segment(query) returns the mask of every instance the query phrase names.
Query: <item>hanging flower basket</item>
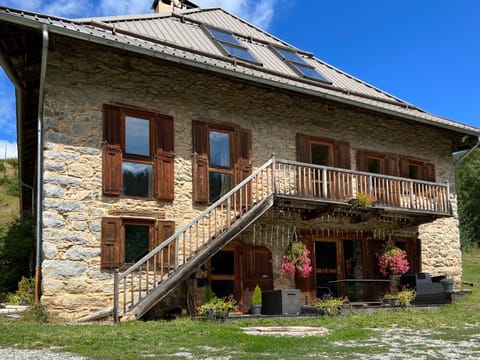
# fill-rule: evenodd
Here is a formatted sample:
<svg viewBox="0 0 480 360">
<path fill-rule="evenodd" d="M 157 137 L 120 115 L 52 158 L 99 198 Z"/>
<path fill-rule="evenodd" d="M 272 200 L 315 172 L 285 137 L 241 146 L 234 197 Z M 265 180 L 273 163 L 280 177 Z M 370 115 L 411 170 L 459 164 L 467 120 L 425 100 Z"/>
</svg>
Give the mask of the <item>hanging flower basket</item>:
<svg viewBox="0 0 480 360">
<path fill-rule="evenodd" d="M 395 246 L 389 246 L 382 251 L 379 255 L 379 259 L 378 264 L 380 272 L 385 276 L 392 275 L 400 275 L 407 272 L 410 268 L 408 260 L 406 251 L 399 248 Z"/>
<path fill-rule="evenodd" d="M 310 255 L 310 252 L 305 245 L 300 241 L 294 241 L 289 244 L 282 260 L 282 273 L 289 276 L 293 279 L 296 275 L 302 278 L 308 278 L 312 270 Z"/>
</svg>

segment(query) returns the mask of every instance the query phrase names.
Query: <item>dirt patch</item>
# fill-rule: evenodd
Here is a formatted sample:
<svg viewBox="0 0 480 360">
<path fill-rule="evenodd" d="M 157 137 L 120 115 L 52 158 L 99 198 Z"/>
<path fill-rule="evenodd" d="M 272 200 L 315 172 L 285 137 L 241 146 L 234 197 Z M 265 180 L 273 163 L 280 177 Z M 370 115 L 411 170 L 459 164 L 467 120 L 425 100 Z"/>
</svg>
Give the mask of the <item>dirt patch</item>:
<svg viewBox="0 0 480 360">
<path fill-rule="evenodd" d="M 325 335 L 328 331 L 327 329 L 320 327 L 289 326 L 283 326 L 279 327 L 253 327 L 243 328 L 245 333 L 251 335 L 259 335 L 282 336 L 293 336 L 297 337 Z"/>
</svg>

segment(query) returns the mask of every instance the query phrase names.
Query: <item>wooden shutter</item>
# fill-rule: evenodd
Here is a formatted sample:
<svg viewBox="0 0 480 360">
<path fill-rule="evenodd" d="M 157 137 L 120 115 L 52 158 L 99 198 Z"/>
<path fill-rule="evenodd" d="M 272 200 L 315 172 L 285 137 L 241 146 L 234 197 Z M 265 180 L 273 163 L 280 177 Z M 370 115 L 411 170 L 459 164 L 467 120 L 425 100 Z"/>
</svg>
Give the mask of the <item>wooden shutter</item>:
<svg viewBox="0 0 480 360">
<path fill-rule="evenodd" d="M 120 218 L 111 218 L 107 217 L 102 219 L 101 228 L 101 268 L 118 268 L 124 264 L 124 234 L 122 228 L 122 222 Z"/>
<path fill-rule="evenodd" d="M 103 129 L 104 133 L 104 140 L 107 144 L 114 145 L 120 145 L 122 141 L 122 115 L 121 108 L 117 106 L 105 104 L 103 107 L 104 125 Z"/>
<path fill-rule="evenodd" d="M 208 203 L 209 199 L 209 179 L 208 142 L 208 128 L 206 122 L 197 121 L 193 121 L 192 126 L 192 131 L 193 151 L 194 153 L 192 161 L 193 169 L 193 200 L 197 203 Z"/>
<path fill-rule="evenodd" d="M 157 200 L 170 201 L 174 201 L 174 156 L 172 153 L 164 152 L 160 149 L 157 150 L 154 161 L 154 195 Z"/>
<path fill-rule="evenodd" d="M 430 163 L 425 163 L 423 167 L 424 180 L 434 182 L 436 181 L 435 170 L 434 164 Z"/>
<path fill-rule="evenodd" d="M 357 171 L 361 171 L 368 172 L 368 159 L 367 152 L 362 150 L 357 150 L 356 155 L 356 167 Z"/>
<path fill-rule="evenodd" d="M 394 176 L 398 176 L 399 175 L 398 170 L 398 157 L 397 157 L 393 155 L 387 155 L 385 159 L 385 169 L 386 175 Z"/>
<path fill-rule="evenodd" d="M 104 138 L 105 144 L 103 147 L 103 165 L 102 172 L 103 194 L 106 195 L 119 196 L 122 192 L 122 152 L 121 148 L 122 132 L 121 108 L 113 105 L 104 105 L 103 111 L 104 121 Z"/>
<path fill-rule="evenodd" d="M 155 119 L 155 141 L 156 151 L 154 161 L 154 195 L 157 200 L 172 201 L 174 197 L 174 126 L 172 117 L 160 114 L 156 114 Z"/>
<path fill-rule="evenodd" d="M 349 143 L 347 142 L 341 141 L 337 141 L 335 144 L 335 166 L 340 168 L 349 169 L 351 168 L 350 147 Z"/>
<path fill-rule="evenodd" d="M 234 131 L 236 163 L 235 166 L 236 180 L 236 184 L 238 184 L 252 173 L 252 161 L 251 150 L 252 146 L 251 141 L 251 131 L 247 129 L 237 128 Z"/>
<path fill-rule="evenodd" d="M 175 221 L 162 221 L 158 220 L 156 226 L 156 235 L 151 239 L 150 250 L 152 250 L 166 240 L 175 233 Z M 175 252 L 176 246 L 175 241 L 172 241 L 167 248 L 161 251 L 157 256 L 157 266 L 162 267 L 168 269 L 173 267 L 175 262 Z"/>
<path fill-rule="evenodd" d="M 410 173 L 409 172 L 409 162 L 408 160 L 404 158 L 400 158 L 399 164 L 400 172 L 400 177 L 409 178 Z"/>
<path fill-rule="evenodd" d="M 297 133 L 296 136 L 296 153 L 297 161 L 305 163 L 310 163 L 311 161 L 311 157 L 310 138 L 309 136 Z"/>
<path fill-rule="evenodd" d="M 102 171 L 103 183 L 103 194 L 117 196 L 121 195 L 122 191 L 122 151 L 119 145 L 112 145 L 106 144 L 103 148 L 103 167 Z"/>
</svg>

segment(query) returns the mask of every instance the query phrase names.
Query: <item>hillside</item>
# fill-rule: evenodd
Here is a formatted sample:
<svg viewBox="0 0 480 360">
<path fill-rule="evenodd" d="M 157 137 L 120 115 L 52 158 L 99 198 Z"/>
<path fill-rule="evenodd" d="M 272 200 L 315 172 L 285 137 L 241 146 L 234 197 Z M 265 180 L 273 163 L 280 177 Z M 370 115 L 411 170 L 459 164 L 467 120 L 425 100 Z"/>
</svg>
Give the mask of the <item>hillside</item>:
<svg viewBox="0 0 480 360">
<path fill-rule="evenodd" d="M 18 163 L 17 159 L 9 159 L 5 160 L 0 160 L 0 225 L 9 223 L 19 215 L 19 198 L 18 175 Z"/>
</svg>

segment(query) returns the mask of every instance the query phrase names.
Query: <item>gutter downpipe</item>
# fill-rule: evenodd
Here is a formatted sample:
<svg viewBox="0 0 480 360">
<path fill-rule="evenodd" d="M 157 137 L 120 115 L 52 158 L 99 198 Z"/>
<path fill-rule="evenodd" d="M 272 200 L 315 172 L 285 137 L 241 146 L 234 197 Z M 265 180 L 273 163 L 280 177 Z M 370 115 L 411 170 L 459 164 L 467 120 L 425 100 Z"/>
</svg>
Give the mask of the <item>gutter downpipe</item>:
<svg viewBox="0 0 480 360">
<path fill-rule="evenodd" d="M 48 26 L 43 24 L 42 29 L 42 53 L 40 75 L 38 106 L 37 144 L 37 171 L 36 222 L 36 255 L 35 276 L 34 299 L 35 303 L 40 303 L 41 269 L 42 224 L 43 214 L 43 141 L 43 119 L 45 82 L 47 66 L 47 60 L 49 39 Z"/>
<path fill-rule="evenodd" d="M 477 143 L 470 149 L 465 153 L 458 159 L 454 162 L 454 167 L 455 167 L 462 161 L 472 153 L 473 153 L 474 150 L 480 146 L 480 137 L 479 135 Z"/>
</svg>

